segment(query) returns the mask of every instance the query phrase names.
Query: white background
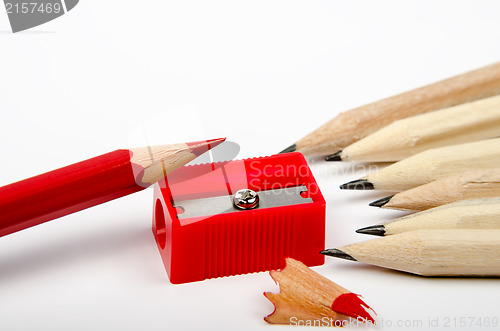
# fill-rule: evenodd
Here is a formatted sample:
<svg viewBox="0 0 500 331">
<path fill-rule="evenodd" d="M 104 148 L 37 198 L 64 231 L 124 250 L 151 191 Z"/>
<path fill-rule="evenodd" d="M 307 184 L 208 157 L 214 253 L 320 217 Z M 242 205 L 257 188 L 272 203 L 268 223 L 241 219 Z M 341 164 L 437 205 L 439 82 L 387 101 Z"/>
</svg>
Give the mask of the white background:
<svg viewBox="0 0 500 331">
<path fill-rule="evenodd" d="M 333 117 L 336 113 L 500 60 L 500 3 L 495 1 L 189 1 L 156 1 L 82 0 L 71 12 L 53 21 L 22 33 L 12 34 L 3 8 L 0 14 L 0 181 L 2 185 L 138 142 L 137 132 L 147 132 L 166 143 L 224 136 L 242 146 L 239 158 L 268 155 L 278 152 Z M 282 329 L 287 327 L 267 325 L 262 318 L 273 309 L 261 292 L 278 289 L 266 272 L 174 286 L 169 283 L 151 233 L 152 193 L 150 189 L 0 239 L 0 330 L 235 330 Z M 365 298 L 383 320 L 395 326 L 398 321 L 421 321 L 425 329 L 429 319 L 438 319 L 442 329 L 477 330 L 481 327 L 443 328 L 445 317 L 500 318 L 498 306 L 500 287 L 497 279 L 468 279 L 424 278 L 332 258 L 316 271 Z M 399 212 L 378 210 L 366 204 L 388 192 L 341 192 L 337 186 L 364 173 L 362 165 L 330 163 L 311 159 L 312 168 L 328 202 L 327 247 L 335 247 L 371 238 L 353 233 L 355 229 L 399 216 Z M 150 131 L 150 123 L 164 127 Z M 191 114 L 197 108 L 198 116 L 177 116 Z"/>
</svg>

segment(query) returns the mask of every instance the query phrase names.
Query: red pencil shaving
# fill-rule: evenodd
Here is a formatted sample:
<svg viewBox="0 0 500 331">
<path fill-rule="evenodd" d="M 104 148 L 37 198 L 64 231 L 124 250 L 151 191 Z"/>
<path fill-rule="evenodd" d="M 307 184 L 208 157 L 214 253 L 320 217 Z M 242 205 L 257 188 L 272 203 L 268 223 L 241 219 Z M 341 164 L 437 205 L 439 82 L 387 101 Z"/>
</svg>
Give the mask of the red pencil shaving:
<svg viewBox="0 0 500 331">
<path fill-rule="evenodd" d="M 280 287 L 280 294 L 265 292 L 264 294 L 275 306 L 274 312 L 264 318 L 266 322 L 273 324 L 306 325 L 317 326 L 345 326 L 351 318 L 361 322 L 376 324 L 368 310 L 373 311 L 358 295 L 347 290 L 315 272 L 297 260 L 286 258 L 286 268 L 280 271 L 271 271 L 270 275 Z"/>
</svg>

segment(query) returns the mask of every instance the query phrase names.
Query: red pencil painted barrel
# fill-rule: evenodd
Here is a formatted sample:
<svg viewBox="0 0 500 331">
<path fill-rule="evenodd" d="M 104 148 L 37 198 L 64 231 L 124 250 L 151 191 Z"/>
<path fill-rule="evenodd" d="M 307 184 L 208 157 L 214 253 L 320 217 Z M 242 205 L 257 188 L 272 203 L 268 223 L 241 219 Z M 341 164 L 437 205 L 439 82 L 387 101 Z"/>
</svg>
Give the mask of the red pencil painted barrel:
<svg viewBox="0 0 500 331">
<path fill-rule="evenodd" d="M 27 179 L 5 186 L 0 188 L 0 237 L 83 209 L 144 189 L 136 183 L 130 160 L 130 150 L 117 150 L 112 152 L 105 154 Z"/>
</svg>

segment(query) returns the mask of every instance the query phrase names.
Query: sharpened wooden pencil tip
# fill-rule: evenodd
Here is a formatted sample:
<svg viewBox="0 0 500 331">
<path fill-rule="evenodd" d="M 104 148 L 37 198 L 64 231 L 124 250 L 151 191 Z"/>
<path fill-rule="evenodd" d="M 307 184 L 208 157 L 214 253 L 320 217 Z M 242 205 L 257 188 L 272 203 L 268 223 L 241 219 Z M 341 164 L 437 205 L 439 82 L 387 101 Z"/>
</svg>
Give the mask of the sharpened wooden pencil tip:
<svg viewBox="0 0 500 331">
<path fill-rule="evenodd" d="M 191 148 L 191 152 L 197 156 L 201 156 L 200 155 L 217 146 L 226 140 L 226 138 L 220 138 L 216 139 L 212 139 L 203 141 L 191 142 L 187 143 L 188 147 Z"/>
<path fill-rule="evenodd" d="M 342 161 L 341 155 L 342 151 L 342 150 L 340 150 L 333 154 L 326 157 L 325 156 L 325 161 Z"/>
<path fill-rule="evenodd" d="M 296 151 L 296 144 L 294 144 L 290 146 L 281 151 L 279 154 L 288 153 L 290 153 Z"/>
<path fill-rule="evenodd" d="M 385 230 L 385 226 L 383 225 L 373 225 L 375 226 L 371 226 L 363 228 L 356 230 L 356 233 L 373 235 L 378 236 L 385 236 L 386 231 Z"/>
<path fill-rule="evenodd" d="M 354 261 L 356 261 L 357 260 L 350 255 L 338 249 L 334 249 L 336 248 L 332 249 L 329 249 L 321 251 L 320 254 L 344 259 Z"/>
<path fill-rule="evenodd" d="M 365 179 L 359 179 L 340 185 L 340 189 L 351 190 L 372 190 L 374 189 L 374 185 L 372 183 Z"/>
<path fill-rule="evenodd" d="M 374 201 L 369 204 L 369 206 L 378 207 L 380 208 L 381 207 L 385 205 L 391 200 L 394 195 L 390 195 L 390 196 L 385 197 L 378 200 Z"/>
</svg>

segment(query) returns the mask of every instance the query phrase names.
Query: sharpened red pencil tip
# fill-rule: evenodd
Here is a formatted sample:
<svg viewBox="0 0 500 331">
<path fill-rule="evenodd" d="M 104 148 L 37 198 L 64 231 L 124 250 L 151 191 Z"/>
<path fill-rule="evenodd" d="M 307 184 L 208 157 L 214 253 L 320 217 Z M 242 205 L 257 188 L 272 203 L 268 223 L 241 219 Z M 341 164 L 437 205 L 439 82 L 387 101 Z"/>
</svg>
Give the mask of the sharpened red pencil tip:
<svg viewBox="0 0 500 331">
<path fill-rule="evenodd" d="M 337 297 L 332 304 L 331 308 L 338 313 L 357 319 L 360 318 L 370 322 L 375 323 L 373 318 L 366 309 L 372 309 L 364 301 L 360 299 L 359 295 L 352 293 L 345 293 Z"/>
<path fill-rule="evenodd" d="M 217 146 L 226 140 L 226 138 L 220 138 L 216 139 L 212 139 L 203 141 L 199 141 L 186 143 L 191 150 L 191 152 L 197 156 L 198 156 Z"/>
</svg>

